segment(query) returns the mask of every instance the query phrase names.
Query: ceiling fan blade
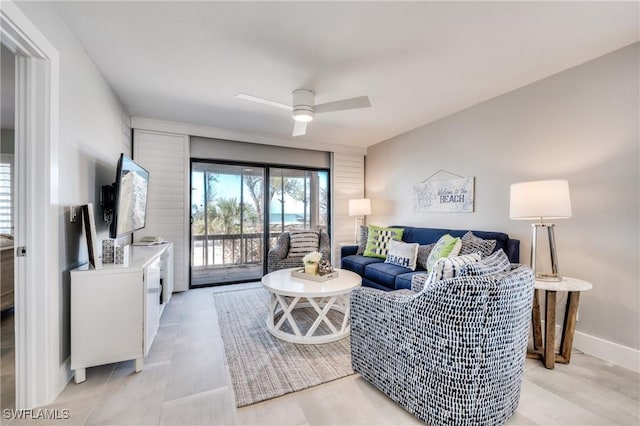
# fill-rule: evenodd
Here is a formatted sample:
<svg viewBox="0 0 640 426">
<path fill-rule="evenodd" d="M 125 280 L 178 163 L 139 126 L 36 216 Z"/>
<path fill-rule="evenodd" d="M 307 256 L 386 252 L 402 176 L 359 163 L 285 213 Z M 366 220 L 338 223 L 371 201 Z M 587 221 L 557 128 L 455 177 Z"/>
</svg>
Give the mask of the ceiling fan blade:
<svg viewBox="0 0 640 426">
<path fill-rule="evenodd" d="M 236 98 L 245 100 L 258 103 L 276 107 L 284 109 L 291 111 L 292 107 L 288 105 L 273 101 L 268 100 L 253 96 L 244 94 L 237 94 Z"/>
<path fill-rule="evenodd" d="M 295 121 L 293 132 L 292 136 L 294 137 L 298 136 L 302 136 L 306 134 L 306 132 L 307 122 Z"/>
<path fill-rule="evenodd" d="M 368 96 L 357 97 L 316 105 L 313 107 L 315 113 L 320 113 L 359 108 L 370 107 L 371 103 Z"/>
</svg>

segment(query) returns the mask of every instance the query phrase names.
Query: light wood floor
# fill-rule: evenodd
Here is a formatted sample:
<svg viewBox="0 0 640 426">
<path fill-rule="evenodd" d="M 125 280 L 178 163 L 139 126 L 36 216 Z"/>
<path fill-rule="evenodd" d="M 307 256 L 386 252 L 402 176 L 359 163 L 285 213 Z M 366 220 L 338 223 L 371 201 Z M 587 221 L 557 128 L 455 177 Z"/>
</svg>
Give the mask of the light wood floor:
<svg viewBox="0 0 640 426">
<path fill-rule="evenodd" d="M 406 425 L 422 424 L 357 375 L 240 409 L 236 409 L 225 360 L 215 307 L 211 296 L 212 292 L 229 290 L 224 288 L 208 288 L 175 294 L 162 316 L 160 331 L 146 360 L 143 372 L 134 374 L 132 361 L 87 369 L 87 382 L 77 385 L 70 382 L 53 404 L 46 408 L 69 409 L 70 419 L 57 421 L 13 421 L 9 424 L 190 425 Z M 545 370 L 539 361 L 528 360 L 519 408 L 508 425 L 639 425 L 640 378 L 638 374 L 587 355 L 575 352 L 570 365 L 557 365 L 555 370 Z"/>
</svg>

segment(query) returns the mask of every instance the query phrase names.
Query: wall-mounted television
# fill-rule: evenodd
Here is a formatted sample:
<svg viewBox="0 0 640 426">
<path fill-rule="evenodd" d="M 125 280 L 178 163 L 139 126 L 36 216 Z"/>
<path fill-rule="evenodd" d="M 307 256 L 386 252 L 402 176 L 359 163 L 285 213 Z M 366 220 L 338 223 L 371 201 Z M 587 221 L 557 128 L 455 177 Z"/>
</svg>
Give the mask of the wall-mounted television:
<svg viewBox="0 0 640 426">
<path fill-rule="evenodd" d="M 113 185 L 112 201 L 113 199 L 112 218 L 110 228 L 110 238 L 116 238 L 135 231 L 144 228 L 146 223 L 146 212 L 148 188 L 149 176 L 149 172 L 134 161 L 121 154 L 118 162 L 116 176 L 116 181 Z"/>
</svg>

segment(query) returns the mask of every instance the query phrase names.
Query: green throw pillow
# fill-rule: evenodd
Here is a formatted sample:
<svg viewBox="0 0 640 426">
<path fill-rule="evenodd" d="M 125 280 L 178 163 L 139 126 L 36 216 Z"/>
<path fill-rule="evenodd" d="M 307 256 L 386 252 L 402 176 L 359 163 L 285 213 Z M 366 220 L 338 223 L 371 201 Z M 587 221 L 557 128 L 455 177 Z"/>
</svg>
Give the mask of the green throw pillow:
<svg viewBox="0 0 640 426">
<path fill-rule="evenodd" d="M 430 271 L 438 260 L 438 259 L 453 256 L 457 256 L 460 251 L 461 246 L 461 242 L 460 238 L 455 238 L 448 234 L 444 234 L 437 242 L 434 247 L 431 251 L 427 260 L 427 270 Z"/>
<path fill-rule="evenodd" d="M 369 257 L 374 257 L 386 259 L 389 248 L 389 241 L 392 240 L 401 241 L 404 229 L 400 228 L 386 228 L 370 225 L 368 229 L 368 235 L 367 244 L 363 255 Z"/>
</svg>

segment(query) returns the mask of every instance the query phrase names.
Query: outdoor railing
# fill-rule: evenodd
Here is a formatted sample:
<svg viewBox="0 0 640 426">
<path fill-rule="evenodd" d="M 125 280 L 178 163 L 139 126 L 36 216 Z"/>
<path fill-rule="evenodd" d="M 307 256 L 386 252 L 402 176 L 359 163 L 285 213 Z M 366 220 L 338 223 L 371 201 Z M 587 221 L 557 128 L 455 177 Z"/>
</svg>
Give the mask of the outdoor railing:
<svg viewBox="0 0 640 426">
<path fill-rule="evenodd" d="M 236 265 L 254 265 L 264 262 L 264 240 L 263 233 L 248 233 L 244 234 L 224 234 L 192 235 L 192 265 L 197 268 L 208 267 L 222 267 Z M 281 232 L 273 232 L 269 234 L 270 245 L 272 246 Z"/>
</svg>

